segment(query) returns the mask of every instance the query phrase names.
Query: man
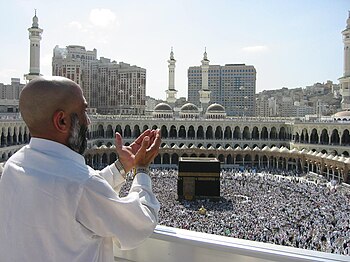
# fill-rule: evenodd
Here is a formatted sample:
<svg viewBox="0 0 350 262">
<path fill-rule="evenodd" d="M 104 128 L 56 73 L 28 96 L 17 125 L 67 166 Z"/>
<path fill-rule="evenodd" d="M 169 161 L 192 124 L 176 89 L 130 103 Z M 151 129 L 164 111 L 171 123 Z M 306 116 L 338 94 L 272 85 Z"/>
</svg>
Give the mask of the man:
<svg viewBox="0 0 350 262">
<path fill-rule="evenodd" d="M 21 92 L 19 105 L 22 116 L 31 133 L 31 141 L 9 159 L 5 165 L 3 175 L 0 181 L 0 261 L 110 261 L 114 261 L 112 240 L 123 249 L 131 249 L 138 245 L 152 233 L 157 223 L 159 204 L 152 191 L 150 178 L 148 174 L 148 166 L 158 153 L 161 140 L 159 130 L 147 130 L 128 147 L 122 145 L 122 139 L 119 133 L 116 134 L 116 149 L 119 159 L 114 163 L 101 171 L 96 171 L 86 165 L 82 155 L 87 145 L 86 133 L 90 120 L 86 112 L 87 104 L 80 87 L 71 80 L 60 77 L 38 78 L 27 84 Z M 135 167 L 136 173 L 128 196 L 120 198 L 114 189 L 118 191 L 125 178 L 125 174 Z"/>
</svg>

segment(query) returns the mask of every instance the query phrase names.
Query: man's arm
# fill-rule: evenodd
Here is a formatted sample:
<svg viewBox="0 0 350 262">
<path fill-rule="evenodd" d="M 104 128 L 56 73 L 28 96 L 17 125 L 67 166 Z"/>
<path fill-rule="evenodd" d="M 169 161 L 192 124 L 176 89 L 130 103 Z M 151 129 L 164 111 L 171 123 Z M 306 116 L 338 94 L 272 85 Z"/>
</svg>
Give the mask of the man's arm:
<svg viewBox="0 0 350 262">
<path fill-rule="evenodd" d="M 128 195 L 121 199 L 105 179 L 98 175 L 92 176 L 88 179 L 84 185 L 84 189 L 79 202 L 76 214 L 76 220 L 95 234 L 102 237 L 115 237 L 121 249 L 130 249 L 135 247 L 151 234 L 157 224 L 160 205 L 152 191 L 151 182 L 147 169 L 148 166 L 159 152 L 159 147 L 161 142 L 159 130 L 153 131 L 154 139 L 149 136 L 144 136 L 137 150 L 135 154 L 131 153 L 137 172 Z M 120 145 L 119 150 L 124 148 Z"/>
<path fill-rule="evenodd" d="M 85 183 L 81 198 L 76 213 L 76 220 L 89 230 L 95 235 L 102 237 L 112 237 L 116 239 L 121 249 L 129 249 L 134 248 L 149 236 L 153 231 L 158 221 L 158 213 L 160 205 L 152 191 L 150 178 L 148 174 L 138 173 L 133 182 L 129 194 L 121 199 L 104 178 L 97 175 L 93 176 Z"/>
</svg>

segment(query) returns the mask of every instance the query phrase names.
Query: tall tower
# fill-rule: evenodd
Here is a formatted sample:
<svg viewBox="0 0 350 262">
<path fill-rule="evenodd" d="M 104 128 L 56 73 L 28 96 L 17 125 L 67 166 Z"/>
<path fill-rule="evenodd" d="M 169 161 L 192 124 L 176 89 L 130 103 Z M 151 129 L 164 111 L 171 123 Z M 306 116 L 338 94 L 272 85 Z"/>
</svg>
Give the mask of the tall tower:
<svg viewBox="0 0 350 262">
<path fill-rule="evenodd" d="M 205 48 L 205 50 L 202 62 L 201 60 L 202 66 L 201 64 L 202 78 L 202 86 L 201 90 L 197 91 L 199 92 L 199 98 L 201 105 L 203 114 L 205 111 L 210 101 L 210 96 L 211 92 L 209 89 L 208 81 L 209 71 L 209 62 L 210 62 L 207 57 L 207 53 Z"/>
<path fill-rule="evenodd" d="M 25 75 L 26 80 L 29 81 L 39 76 L 40 76 L 40 47 L 41 35 L 43 31 L 43 29 L 39 28 L 38 22 L 38 18 L 36 15 L 36 11 L 35 9 L 35 14 L 33 18 L 32 27 L 28 29 L 29 33 L 30 45 L 30 63 L 29 74 Z"/>
<path fill-rule="evenodd" d="M 343 110 L 349 110 L 350 108 L 350 10 L 348 16 L 346 29 L 342 31 L 344 47 L 344 73 L 343 77 L 339 78 L 340 83 L 341 87 L 341 91 L 342 97 L 341 106 Z"/>
<path fill-rule="evenodd" d="M 175 65 L 176 61 L 174 58 L 173 48 L 171 48 L 170 57 L 169 61 L 168 59 L 169 66 L 168 64 L 169 72 L 169 82 L 168 89 L 166 92 L 166 100 L 170 105 L 174 105 L 176 101 L 176 98 L 177 90 L 175 90 Z"/>
</svg>

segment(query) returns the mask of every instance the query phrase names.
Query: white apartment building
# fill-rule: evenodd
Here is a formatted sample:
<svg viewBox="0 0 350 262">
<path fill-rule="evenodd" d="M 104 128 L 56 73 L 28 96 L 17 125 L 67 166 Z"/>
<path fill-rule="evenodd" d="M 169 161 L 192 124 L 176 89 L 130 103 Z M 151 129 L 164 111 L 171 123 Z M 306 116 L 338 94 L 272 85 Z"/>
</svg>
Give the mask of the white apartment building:
<svg viewBox="0 0 350 262">
<path fill-rule="evenodd" d="M 86 99 L 90 108 L 96 108 L 97 113 L 108 114 L 132 114 L 141 115 L 145 114 L 146 73 L 145 69 L 122 62 L 118 63 L 107 58 L 103 58 L 97 59 L 97 49 L 90 51 L 85 49 L 85 47 L 76 45 L 70 45 L 65 48 L 55 47 L 53 52 L 52 67 L 52 75 L 63 76 L 73 80 L 82 87 Z"/>
<path fill-rule="evenodd" d="M 11 78 L 11 84 L 7 85 L 2 83 L 0 83 L 0 99 L 18 100 L 19 99 L 19 95 L 21 91 L 24 86 L 24 84 L 21 84 L 19 78 Z"/>
<path fill-rule="evenodd" d="M 256 72 L 254 66 L 242 64 L 226 64 L 225 66 L 215 65 L 209 65 L 209 61 L 206 57 L 206 51 L 205 54 L 205 58 L 202 62 L 202 66 L 193 66 L 188 68 L 188 101 L 200 107 L 201 106 L 200 95 L 199 91 L 206 90 L 204 86 L 206 84 L 210 95 L 210 103 L 218 103 L 225 107 L 228 116 L 254 116 L 255 114 Z M 208 69 L 204 68 L 203 61 L 207 61 L 207 65 Z M 203 78 L 203 72 L 208 76 Z M 207 83 L 203 83 L 203 79 L 207 80 Z"/>
</svg>

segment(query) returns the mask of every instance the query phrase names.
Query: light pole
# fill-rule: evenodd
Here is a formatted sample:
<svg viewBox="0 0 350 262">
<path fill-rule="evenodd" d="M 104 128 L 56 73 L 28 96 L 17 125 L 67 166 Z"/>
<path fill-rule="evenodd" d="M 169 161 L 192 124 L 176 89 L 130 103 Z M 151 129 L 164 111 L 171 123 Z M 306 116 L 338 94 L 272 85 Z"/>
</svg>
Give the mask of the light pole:
<svg viewBox="0 0 350 262">
<path fill-rule="evenodd" d="M 118 91 L 119 95 L 119 115 L 121 115 L 122 109 L 122 97 L 124 93 L 124 91 L 122 90 L 120 90 Z"/>
</svg>

